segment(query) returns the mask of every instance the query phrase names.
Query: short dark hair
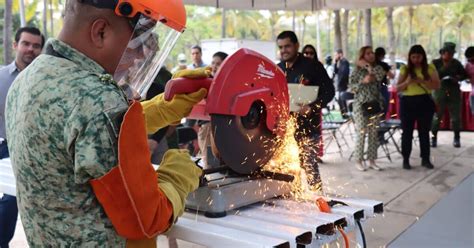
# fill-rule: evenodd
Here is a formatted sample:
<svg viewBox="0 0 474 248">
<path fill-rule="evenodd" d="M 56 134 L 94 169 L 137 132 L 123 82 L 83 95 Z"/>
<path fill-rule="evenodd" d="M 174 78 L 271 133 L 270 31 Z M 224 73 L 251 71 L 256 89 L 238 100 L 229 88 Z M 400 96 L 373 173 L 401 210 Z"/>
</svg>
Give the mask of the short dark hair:
<svg viewBox="0 0 474 248">
<path fill-rule="evenodd" d="M 223 61 L 227 58 L 228 54 L 224 52 L 219 52 L 221 51 L 217 52 L 211 57 L 215 58 L 213 57 L 218 57 Z"/>
<path fill-rule="evenodd" d="M 293 31 L 287 31 L 289 30 L 281 32 L 277 37 L 277 40 L 281 40 L 284 39 L 289 38 L 291 42 L 295 44 L 298 43 L 298 39 L 296 35 Z"/>
<path fill-rule="evenodd" d="M 377 57 L 385 56 L 386 54 L 386 50 L 382 47 L 378 47 L 374 50 L 376 51 L 374 52 L 376 57 L 379 58 Z"/>
<path fill-rule="evenodd" d="M 24 32 L 39 36 L 41 36 L 41 48 L 43 48 L 45 43 L 45 38 L 41 33 L 41 32 L 38 28 L 34 27 L 22 27 L 16 31 L 15 38 L 15 42 L 17 43 L 20 41 L 21 35 Z"/>
<path fill-rule="evenodd" d="M 196 49 L 199 50 L 200 53 L 202 53 L 202 49 L 199 45 L 195 45 L 191 47 L 191 51 L 192 49 Z"/>
<path fill-rule="evenodd" d="M 344 54 L 343 50 L 341 49 L 336 49 L 336 53 L 340 54 Z"/>
<path fill-rule="evenodd" d="M 465 51 L 465 57 L 469 59 L 469 58 L 473 58 L 474 56 L 474 46 L 472 46 L 468 47 Z"/>
</svg>

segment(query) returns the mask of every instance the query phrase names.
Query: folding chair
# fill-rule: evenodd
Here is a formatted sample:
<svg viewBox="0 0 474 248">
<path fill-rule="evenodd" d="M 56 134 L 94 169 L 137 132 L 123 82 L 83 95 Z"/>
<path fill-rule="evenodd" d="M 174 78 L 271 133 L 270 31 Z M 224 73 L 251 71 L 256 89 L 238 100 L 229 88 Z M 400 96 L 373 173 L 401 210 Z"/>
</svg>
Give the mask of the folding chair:
<svg viewBox="0 0 474 248">
<path fill-rule="evenodd" d="M 390 151 L 389 146 L 391 142 L 397 150 L 395 152 L 397 152 L 401 154 L 401 150 L 399 144 L 398 146 L 399 141 L 395 140 L 394 134 L 395 135 L 400 129 L 401 131 L 401 121 L 398 119 L 388 119 L 390 120 L 385 120 L 381 122 L 377 128 L 377 132 L 379 132 L 383 133 L 383 140 L 386 142 L 381 142 L 379 145 L 380 149 L 381 147 L 386 157 L 392 163 L 391 154 L 394 153 L 394 152 Z M 348 160 L 350 161 L 353 156 L 354 152 L 353 150 Z M 366 155 L 366 152 L 364 152 L 364 155 Z M 380 156 L 377 157 L 380 158 Z"/>
<path fill-rule="evenodd" d="M 345 136 L 343 131 L 341 131 L 341 127 L 349 120 L 335 120 L 332 116 L 330 110 L 325 107 L 322 112 L 323 120 L 322 125 L 323 137 L 325 130 L 329 136 L 324 141 L 324 146 L 325 146 L 324 150 L 325 154 L 328 154 L 327 150 L 332 142 L 334 141 L 336 144 L 341 157 L 343 157 L 342 142 L 341 143 L 340 138 L 348 148 L 349 147 L 348 143 L 344 136 Z"/>
<path fill-rule="evenodd" d="M 399 145 L 399 141 L 395 140 L 395 139 L 394 135 L 401 130 L 401 123 L 400 119 L 390 119 L 382 121 L 379 125 L 378 130 L 383 131 L 384 131 L 384 139 L 389 144 L 391 140 L 392 144 L 396 147 L 397 152 L 401 154 L 401 150 Z M 387 135 L 386 137 L 385 135 L 386 133 Z"/>
</svg>

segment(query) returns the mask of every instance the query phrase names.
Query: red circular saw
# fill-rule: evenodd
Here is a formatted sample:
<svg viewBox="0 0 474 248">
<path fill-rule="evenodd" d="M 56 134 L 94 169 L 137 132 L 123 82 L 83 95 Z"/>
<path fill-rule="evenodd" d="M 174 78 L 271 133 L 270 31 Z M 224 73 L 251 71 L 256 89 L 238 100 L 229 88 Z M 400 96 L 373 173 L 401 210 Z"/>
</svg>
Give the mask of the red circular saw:
<svg viewBox="0 0 474 248">
<path fill-rule="evenodd" d="M 284 73 L 271 61 L 257 52 L 243 48 L 226 59 L 213 79 L 209 78 L 203 79 L 187 79 L 183 78 L 171 80 L 165 87 L 165 99 L 170 101 L 175 94 L 188 93 L 196 91 L 200 88 L 209 88 L 207 99 L 196 105 L 188 118 L 193 119 L 210 120 L 215 144 L 224 163 L 234 171 L 240 174 L 250 174 L 257 171 L 269 161 L 280 144 L 280 140 L 286 130 L 286 126 L 289 116 L 289 100 L 287 83 Z"/>
</svg>

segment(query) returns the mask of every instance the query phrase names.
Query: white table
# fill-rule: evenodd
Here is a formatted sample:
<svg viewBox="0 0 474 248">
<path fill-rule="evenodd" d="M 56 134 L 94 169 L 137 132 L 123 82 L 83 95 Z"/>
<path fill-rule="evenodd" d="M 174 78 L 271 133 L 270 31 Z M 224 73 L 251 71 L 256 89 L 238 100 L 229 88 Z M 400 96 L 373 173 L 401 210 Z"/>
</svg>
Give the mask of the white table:
<svg viewBox="0 0 474 248">
<path fill-rule="evenodd" d="M 169 240 L 179 239 L 208 247 L 295 247 L 301 245 L 308 247 L 320 247 L 326 244 L 342 241 L 340 232 L 333 231 L 335 225 L 345 224 L 344 229 L 355 242 L 361 244 L 361 238 L 359 230 L 356 225 L 356 220 L 363 220 L 374 217 L 383 211 L 383 206 L 382 202 L 367 199 L 347 198 L 333 198 L 345 202 L 350 206 L 336 206 L 332 209 L 332 213 L 322 213 L 317 210 L 313 203 L 303 203 L 290 200 L 278 199 L 272 199 L 262 203 L 243 208 L 228 213 L 226 217 L 218 218 L 205 218 L 202 213 L 186 212 L 166 235 Z M 16 189 L 15 180 L 9 159 L 2 159 L 0 163 L 0 192 L 16 196 Z M 329 230 L 331 234 L 322 234 Z"/>
</svg>

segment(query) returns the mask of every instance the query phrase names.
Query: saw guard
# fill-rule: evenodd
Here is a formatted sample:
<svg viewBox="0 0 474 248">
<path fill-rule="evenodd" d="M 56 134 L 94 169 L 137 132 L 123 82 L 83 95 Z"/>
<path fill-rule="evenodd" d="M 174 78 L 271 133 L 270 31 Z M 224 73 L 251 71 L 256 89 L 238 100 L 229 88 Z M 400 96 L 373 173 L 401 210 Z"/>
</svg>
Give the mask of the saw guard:
<svg viewBox="0 0 474 248">
<path fill-rule="evenodd" d="M 244 48 L 242 48 L 225 60 L 215 77 L 208 94 L 206 108 L 206 112 L 210 115 L 214 114 L 238 116 L 244 116 L 248 113 L 251 106 L 255 101 L 260 101 L 264 103 L 267 114 L 266 121 L 267 128 L 271 131 L 280 134 L 285 131 L 280 128 L 285 125 L 288 118 L 289 108 L 289 101 L 288 88 L 285 76 L 281 69 L 270 60 L 257 52 Z"/>
</svg>

